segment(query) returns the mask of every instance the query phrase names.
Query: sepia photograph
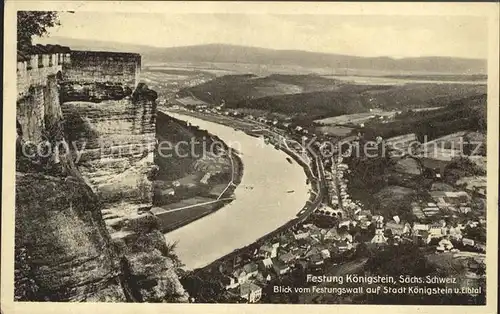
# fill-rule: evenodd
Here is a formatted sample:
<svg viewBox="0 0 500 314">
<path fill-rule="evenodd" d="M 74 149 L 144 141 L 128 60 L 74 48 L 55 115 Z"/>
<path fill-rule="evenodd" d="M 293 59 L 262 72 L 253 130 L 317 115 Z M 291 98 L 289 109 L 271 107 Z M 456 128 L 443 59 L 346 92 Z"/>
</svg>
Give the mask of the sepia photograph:
<svg viewBox="0 0 500 314">
<path fill-rule="evenodd" d="M 498 31 L 498 4 L 456 4 L 457 14 L 443 6 L 441 11 L 386 11 L 350 5 L 341 15 L 342 3 L 317 3 L 318 7 L 283 3 L 137 2 L 15 3 L 8 1 L 9 27 L 3 49 L 13 57 L 5 61 L 4 112 L 12 118 L 4 118 L 4 139 L 12 149 L 3 153 L 4 165 L 2 219 L 2 289 L 2 302 L 11 304 L 77 302 L 100 304 L 130 303 L 235 304 L 235 311 L 265 305 L 338 305 L 463 306 L 453 313 L 491 309 L 497 288 L 498 156 Z"/>
</svg>

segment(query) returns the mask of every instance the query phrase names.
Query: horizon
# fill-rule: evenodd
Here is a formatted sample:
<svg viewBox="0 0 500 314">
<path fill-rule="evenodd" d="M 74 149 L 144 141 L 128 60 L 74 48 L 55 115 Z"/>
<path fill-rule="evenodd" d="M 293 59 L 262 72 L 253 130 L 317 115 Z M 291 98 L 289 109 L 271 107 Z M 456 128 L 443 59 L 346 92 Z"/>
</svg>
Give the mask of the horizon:
<svg viewBox="0 0 500 314">
<path fill-rule="evenodd" d="M 343 56 L 365 58 L 382 59 L 386 58 L 395 60 L 425 58 L 446 58 L 470 60 L 478 60 L 487 61 L 487 58 L 459 57 L 450 56 L 434 55 L 411 57 L 398 57 L 382 55 L 380 56 L 361 56 L 337 53 L 333 52 L 321 52 L 302 49 L 285 49 L 269 48 L 257 46 L 223 43 L 218 42 L 198 44 L 194 44 L 179 46 L 156 46 L 150 45 L 129 43 L 116 41 L 109 41 L 64 37 L 47 36 L 34 39 L 34 44 L 58 44 L 57 40 L 72 40 L 97 42 L 103 44 L 110 44 L 127 45 L 147 48 L 160 49 L 183 48 L 190 47 L 213 46 L 227 46 L 247 48 L 261 49 L 279 51 L 291 51 L 322 54 Z M 93 49 L 90 46 L 86 48 Z M 95 48 L 99 50 L 99 47 Z"/>
<path fill-rule="evenodd" d="M 46 37 L 35 39 L 36 43 L 53 43 L 50 39 L 65 38 L 76 40 L 89 40 L 110 43 L 166 48 L 206 45 L 227 45 L 280 50 L 290 50 L 361 57 L 380 58 L 386 57 L 394 59 L 428 57 L 444 57 L 487 60 L 488 44 L 487 21 L 480 17 L 468 16 L 407 16 L 315 15 L 307 14 L 287 15 L 265 14 L 178 14 L 94 12 L 78 11 L 73 13 L 59 12 L 61 25 L 51 28 Z"/>
</svg>

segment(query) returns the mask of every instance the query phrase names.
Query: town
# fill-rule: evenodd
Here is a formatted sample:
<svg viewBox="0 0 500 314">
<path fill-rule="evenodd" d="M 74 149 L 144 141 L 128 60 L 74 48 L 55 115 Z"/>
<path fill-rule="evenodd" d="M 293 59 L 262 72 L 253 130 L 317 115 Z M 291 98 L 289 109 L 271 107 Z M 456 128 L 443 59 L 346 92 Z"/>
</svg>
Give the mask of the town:
<svg viewBox="0 0 500 314">
<path fill-rule="evenodd" d="M 314 142 L 314 150 L 308 151 L 300 145 L 299 141 L 317 137 L 312 131 L 301 125 L 292 127 L 290 122 L 242 114 L 232 110 L 224 110 L 223 105 L 209 108 L 204 104 L 195 105 L 187 106 L 172 105 L 169 109 L 181 111 L 196 115 L 203 115 L 208 119 L 212 116 L 224 116 L 249 121 L 269 131 L 257 133 L 265 136 L 270 145 L 280 145 L 283 138 L 289 138 L 285 143 L 296 138 L 295 145 L 286 145 L 301 156 L 306 152 L 310 163 L 323 152 L 322 160 L 326 193 L 304 222 L 297 223 L 273 236 L 248 247 L 235 256 L 217 262 L 193 273 L 197 276 L 206 272 L 210 274 L 211 282 L 223 288 L 214 299 L 238 302 L 272 302 L 274 294 L 267 288 L 299 273 L 324 274 L 358 258 L 359 247 L 375 252 L 397 245 L 413 244 L 436 256 L 440 255 L 459 261 L 467 270 L 467 278 L 477 279 L 484 276 L 486 247 L 484 233 L 486 222 L 484 207 L 478 209 L 477 202 L 484 202 L 485 177 L 462 177 L 454 188 L 443 181 L 440 172 L 429 171 L 434 186 L 428 194 L 411 201 L 411 214 L 390 216 L 374 210 L 370 205 L 352 198 L 349 192 L 349 179 L 352 175 L 349 164 L 353 162 L 353 157 L 343 157 L 338 150 L 325 155 L 319 140 Z M 389 151 L 395 145 L 414 140 L 414 135 L 390 138 L 379 143 Z M 344 137 L 342 143 L 348 143 L 355 147 L 360 144 L 361 133 L 356 136 Z M 321 136 L 323 140 L 340 142 L 339 138 Z M 196 302 L 196 295 L 202 295 L 203 291 L 189 291 Z M 399 162 L 411 157 L 398 157 Z"/>
</svg>

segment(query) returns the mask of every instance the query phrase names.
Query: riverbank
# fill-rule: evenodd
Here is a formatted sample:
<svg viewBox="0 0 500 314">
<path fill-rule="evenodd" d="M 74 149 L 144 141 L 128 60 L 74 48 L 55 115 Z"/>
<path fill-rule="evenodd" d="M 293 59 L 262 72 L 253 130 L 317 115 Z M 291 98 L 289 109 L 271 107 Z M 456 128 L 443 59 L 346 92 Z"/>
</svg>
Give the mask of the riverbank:
<svg viewBox="0 0 500 314">
<path fill-rule="evenodd" d="M 208 130 L 239 151 L 242 161 L 245 166 L 245 173 L 240 184 L 235 190 L 236 199 L 226 206 L 214 213 L 165 235 L 167 242 L 178 241 L 176 251 L 188 270 L 203 267 L 237 249 L 254 242 L 262 236 L 279 228 L 289 221 L 296 218 L 301 209 L 308 201 L 311 195 L 311 186 L 303 167 L 297 162 L 290 163 L 287 158 L 292 159 L 282 150 L 277 149 L 272 145 L 266 145 L 262 138 L 257 138 L 247 135 L 242 129 L 244 125 L 249 130 L 256 128 L 242 120 L 232 120 L 232 125 L 212 122 L 189 115 L 185 115 L 183 111 L 167 112 L 173 116 Z"/>
<path fill-rule="evenodd" d="M 156 205 L 149 211 L 159 218 L 162 232 L 167 233 L 184 226 L 207 215 L 213 213 L 234 200 L 233 194 L 235 189 L 241 181 L 244 168 L 238 151 L 230 147 L 216 136 L 204 130 L 159 111 L 158 114 L 158 123 L 168 123 L 170 126 L 174 124 L 178 128 L 195 137 L 197 141 L 205 142 L 209 142 L 207 146 L 217 143 L 224 152 L 230 163 L 231 170 L 227 182 L 217 184 L 204 182 L 205 184 L 192 180 L 188 183 L 191 187 L 196 184 L 204 186 L 192 192 L 185 192 L 189 197 L 181 198 L 176 202 L 172 202 L 168 204 L 158 204 L 159 197 L 156 197 Z M 178 171 L 185 171 L 184 175 L 192 175 L 192 165 L 196 162 L 196 158 L 189 156 L 185 160 L 185 168 L 175 169 Z M 157 128 L 157 138 L 160 143 L 163 139 L 169 141 L 167 134 L 162 134 L 171 131 L 163 128 Z M 165 157 L 161 157 L 157 149 L 157 153 L 155 159 L 156 163 L 165 162 Z M 202 195 L 195 195 L 196 192 L 202 188 Z M 201 150 L 201 156 L 206 156 L 207 152 Z M 167 188 L 173 193 L 175 192 L 174 188 Z M 182 180 L 174 180 L 180 185 Z M 160 168 L 159 175 L 161 178 L 162 172 Z M 162 182 L 160 189 L 162 188 L 165 182 Z M 214 165 L 210 163 L 209 167 Z"/>
<path fill-rule="evenodd" d="M 306 220 L 309 216 L 321 203 L 323 197 L 324 187 L 323 167 L 320 158 L 315 157 L 315 153 L 309 147 L 307 153 L 312 161 L 310 165 L 303 159 L 301 155 L 292 149 L 278 142 L 281 138 L 272 135 L 270 130 L 263 130 L 264 132 L 260 134 L 255 132 L 256 127 L 262 126 L 244 120 L 229 118 L 208 114 L 201 114 L 193 112 L 177 111 L 179 113 L 230 127 L 237 131 L 243 131 L 245 134 L 254 138 L 260 136 L 267 138 L 269 148 L 276 149 L 284 153 L 296 162 L 303 170 L 308 182 L 310 182 L 309 198 L 295 216 L 274 229 L 262 235 L 255 240 L 246 245 L 236 249 L 229 253 L 220 257 L 209 264 L 194 270 L 194 274 L 208 271 L 219 265 L 240 255 L 251 252 L 270 239 L 278 235 L 287 231 Z"/>
</svg>

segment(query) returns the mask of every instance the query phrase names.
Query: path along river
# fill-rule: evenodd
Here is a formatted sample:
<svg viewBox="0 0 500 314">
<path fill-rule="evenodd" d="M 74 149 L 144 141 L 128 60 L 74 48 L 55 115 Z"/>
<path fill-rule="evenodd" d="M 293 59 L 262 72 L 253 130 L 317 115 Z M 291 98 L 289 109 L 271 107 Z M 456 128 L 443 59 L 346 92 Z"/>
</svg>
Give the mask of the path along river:
<svg viewBox="0 0 500 314">
<path fill-rule="evenodd" d="M 187 270 L 202 267 L 234 250 L 250 244 L 262 236 L 276 229 L 295 217 L 305 204 L 309 197 L 310 186 L 305 182 L 307 178 L 303 168 L 295 162 L 289 163 L 286 159 L 287 155 L 273 146 L 264 144 L 262 139 L 250 136 L 242 131 L 235 131 L 233 128 L 181 114 L 168 112 L 172 117 L 189 122 L 217 136 L 231 147 L 238 150 L 241 154 L 244 170 L 241 182 L 234 192 L 236 199 L 226 206 L 211 214 L 173 231 L 165 234 L 167 242 L 178 241 L 176 252 Z"/>
</svg>

